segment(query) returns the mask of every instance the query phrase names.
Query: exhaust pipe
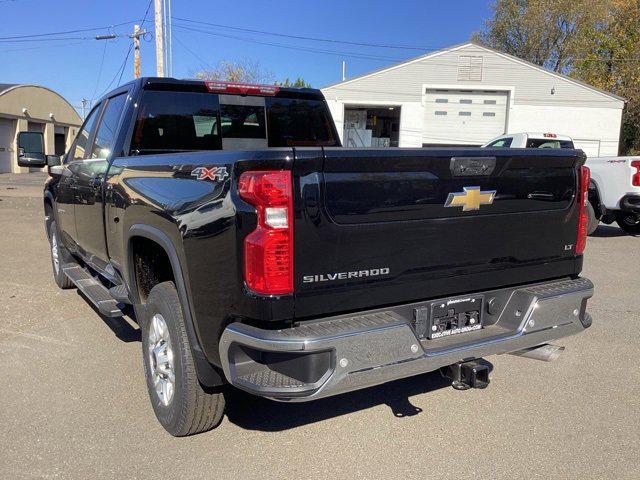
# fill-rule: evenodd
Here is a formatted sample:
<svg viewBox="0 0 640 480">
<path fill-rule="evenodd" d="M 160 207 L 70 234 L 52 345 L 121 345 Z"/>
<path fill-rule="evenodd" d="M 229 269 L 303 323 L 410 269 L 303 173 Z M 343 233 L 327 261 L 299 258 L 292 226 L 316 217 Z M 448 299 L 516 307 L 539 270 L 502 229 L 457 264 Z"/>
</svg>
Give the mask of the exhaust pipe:
<svg viewBox="0 0 640 480">
<path fill-rule="evenodd" d="M 542 361 L 552 361 L 557 359 L 566 348 L 563 346 L 557 346 L 549 344 L 545 344 L 540 346 L 513 352 L 510 352 L 510 354 Z"/>
</svg>

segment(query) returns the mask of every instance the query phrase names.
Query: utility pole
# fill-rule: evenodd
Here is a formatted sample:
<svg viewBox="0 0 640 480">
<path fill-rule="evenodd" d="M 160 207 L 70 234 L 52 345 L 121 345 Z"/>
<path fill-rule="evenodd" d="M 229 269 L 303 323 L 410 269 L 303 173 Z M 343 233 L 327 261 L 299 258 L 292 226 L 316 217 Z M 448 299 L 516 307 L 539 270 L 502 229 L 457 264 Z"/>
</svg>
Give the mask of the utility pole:
<svg viewBox="0 0 640 480">
<path fill-rule="evenodd" d="M 155 33 L 156 55 L 156 63 L 157 67 L 156 72 L 158 77 L 165 77 L 164 62 L 164 26 L 163 21 L 162 0 L 154 0 L 155 18 Z"/>
<path fill-rule="evenodd" d="M 87 99 L 83 97 L 81 101 L 82 107 L 82 117 L 83 121 L 85 120 L 86 116 L 86 109 Z"/>
<path fill-rule="evenodd" d="M 342 81 L 345 81 L 346 79 L 346 62 L 344 59 L 342 62 Z"/>
<path fill-rule="evenodd" d="M 140 30 L 140 26 L 136 24 L 134 27 L 134 32 L 131 38 L 133 38 L 134 46 L 134 78 L 140 78 L 140 36 L 147 34 L 146 30 Z"/>
</svg>

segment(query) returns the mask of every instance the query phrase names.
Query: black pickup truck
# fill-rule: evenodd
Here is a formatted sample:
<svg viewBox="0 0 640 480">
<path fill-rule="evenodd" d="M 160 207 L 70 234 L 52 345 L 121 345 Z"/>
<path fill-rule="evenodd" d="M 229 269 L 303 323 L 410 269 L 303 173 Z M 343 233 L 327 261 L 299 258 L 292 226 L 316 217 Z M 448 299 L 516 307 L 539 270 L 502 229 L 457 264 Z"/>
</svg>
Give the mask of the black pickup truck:
<svg viewBox="0 0 640 480">
<path fill-rule="evenodd" d="M 19 135 L 20 165 L 49 167 L 50 178 L 44 189 L 44 210 L 55 282 L 62 288 L 77 287 L 103 315 L 115 317 L 132 310 L 141 329 L 144 367 L 151 403 L 160 422 L 174 436 L 188 435 L 216 427 L 223 414 L 228 385 L 283 402 L 311 400 L 440 369 L 458 389 L 487 386 L 487 355 L 509 353 L 547 359 L 558 354 L 551 341 L 583 331 L 592 322 L 585 307 L 594 290 L 591 281 L 580 277 L 587 226 L 585 203 L 589 179 L 582 151 L 525 149 L 343 149 L 324 99 L 318 90 L 144 77 L 118 88 L 101 99 L 87 117 L 68 153 L 62 158 L 43 156 L 41 133 L 24 132 Z"/>
</svg>

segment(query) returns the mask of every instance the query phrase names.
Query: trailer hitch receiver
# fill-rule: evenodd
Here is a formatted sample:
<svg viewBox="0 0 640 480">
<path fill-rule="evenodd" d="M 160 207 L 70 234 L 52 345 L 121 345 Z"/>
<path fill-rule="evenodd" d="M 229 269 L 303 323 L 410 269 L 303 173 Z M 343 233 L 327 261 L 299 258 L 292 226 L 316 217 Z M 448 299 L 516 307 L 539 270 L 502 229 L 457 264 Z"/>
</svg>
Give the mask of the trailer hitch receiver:
<svg viewBox="0 0 640 480">
<path fill-rule="evenodd" d="M 440 369 L 441 374 L 452 381 L 452 388 L 459 390 L 466 390 L 470 388 L 476 388 L 481 389 L 486 388 L 489 383 L 489 366 L 485 363 L 475 360 L 472 361 L 460 362 L 444 367 Z"/>
</svg>

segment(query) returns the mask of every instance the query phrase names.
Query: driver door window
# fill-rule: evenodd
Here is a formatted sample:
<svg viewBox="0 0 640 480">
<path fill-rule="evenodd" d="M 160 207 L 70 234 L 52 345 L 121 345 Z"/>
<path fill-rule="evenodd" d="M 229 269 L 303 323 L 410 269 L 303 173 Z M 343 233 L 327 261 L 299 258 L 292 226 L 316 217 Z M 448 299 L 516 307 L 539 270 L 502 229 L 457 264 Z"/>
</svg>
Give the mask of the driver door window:
<svg viewBox="0 0 640 480">
<path fill-rule="evenodd" d="M 116 138 L 117 129 L 126 98 L 126 94 L 124 93 L 110 99 L 105 109 L 96 133 L 91 153 L 89 159 L 107 159 L 112 153 Z"/>
<path fill-rule="evenodd" d="M 511 146 L 513 138 L 512 140 L 511 136 L 506 138 L 500 139 L 492 143 L 487 147 L 498 148 L 508 148 Z"/>
<path fill-rule="evenodd" d="M 89 139 L 100 110 L 101 105 L 97 105 L 90 113 L 77 136 L 75 140 L 72 148 L 68 157 L 68 161 L 73 161 L 85 159 Z"/>
</svg>

